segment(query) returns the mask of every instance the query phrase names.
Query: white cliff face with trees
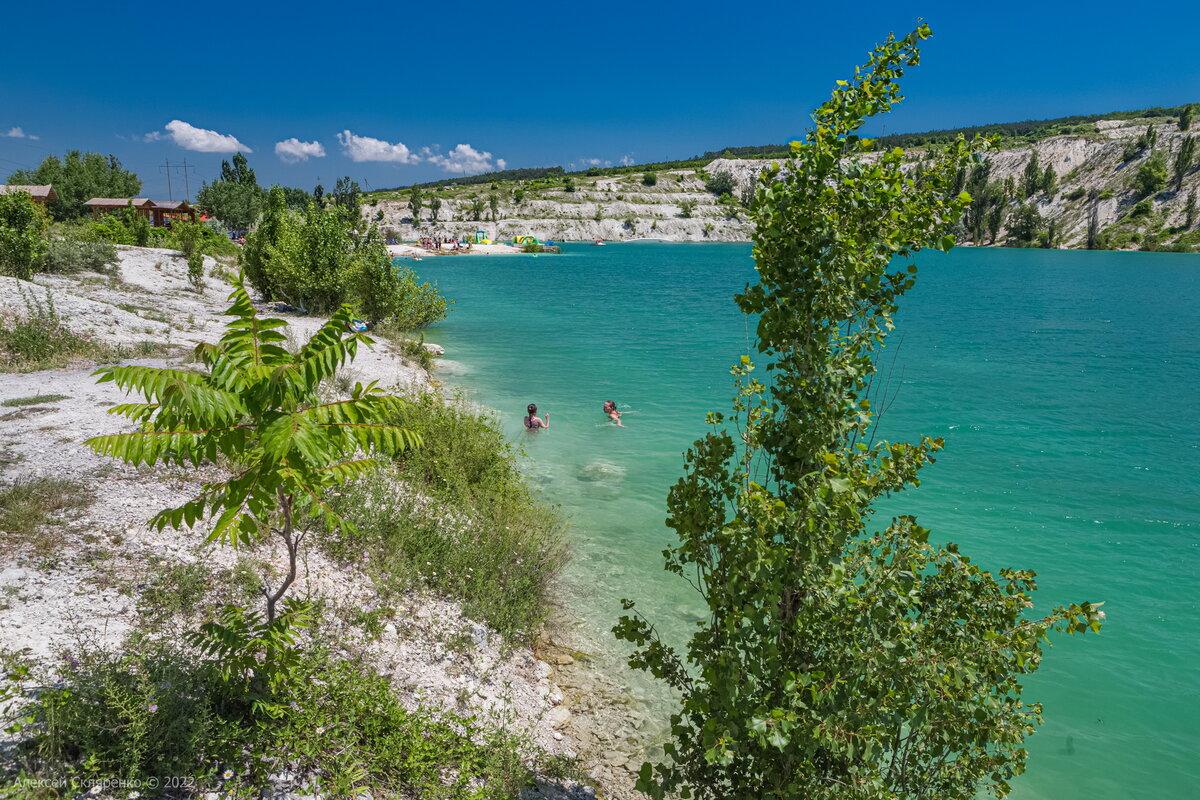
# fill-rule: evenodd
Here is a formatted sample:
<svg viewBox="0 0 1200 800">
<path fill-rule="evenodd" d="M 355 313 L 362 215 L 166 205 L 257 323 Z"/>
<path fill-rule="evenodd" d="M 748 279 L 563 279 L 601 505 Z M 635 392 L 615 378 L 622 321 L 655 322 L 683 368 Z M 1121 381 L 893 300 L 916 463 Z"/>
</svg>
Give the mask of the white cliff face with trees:
<svg viewBox="0 0 1200 800">
<path fill-rule="evenodd" d="M 974 199 L 958 230 L 962 243 L 979 245 L 1116 249 L 1194 249 L 1200 246 L 1200 157 L 1196 142 L 1200 129 L 1186 113 L 1101 120 L 1068 126 L 1055 135 L 1004 139 L 978 164 L 964 168 L 959 183 Z M 700 167 L 614 174 L 563 174 L 528 180 L 508 180 L 422 189 L 414 216 L 411 188 L 368 195 L 362 213 L 386 232 L 408 241 L 423 235 L 457 236 L 481 228 L 495 241 L 523 235 L 562 241 L 658 239 L 668 241 L 749 241 L 753 232 L 744 204 L 755 177 L 780 159 L 716 158 Z M 905 159 L 915 163 L 932 156 L 938 145 L 905 146 Z"/>
</svg>

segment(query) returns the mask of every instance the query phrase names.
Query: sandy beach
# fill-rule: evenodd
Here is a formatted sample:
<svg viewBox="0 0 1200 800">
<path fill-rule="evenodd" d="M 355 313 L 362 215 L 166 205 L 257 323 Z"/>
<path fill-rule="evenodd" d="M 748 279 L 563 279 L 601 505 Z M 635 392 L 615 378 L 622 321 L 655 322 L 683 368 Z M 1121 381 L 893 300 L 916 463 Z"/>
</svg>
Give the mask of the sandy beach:
<svg viewBox="0 0 1200 800">
<path fill-rule="evenodd" d="M 427 249 L 414 244 L 407 244 L 387 245 L 388 252 L 394 257 L 408 258 L 413 257 L 467 255 L 491 255 L 495 254 L 506 255 L 519 254 L 523 251 L 515 246 L 507 244 L 498 243 L 494 244 L 477 244 L 471 245 L 470 249 L 463 248 L 456 250 L 444 246 L 441 250 Z"/>
</svg>

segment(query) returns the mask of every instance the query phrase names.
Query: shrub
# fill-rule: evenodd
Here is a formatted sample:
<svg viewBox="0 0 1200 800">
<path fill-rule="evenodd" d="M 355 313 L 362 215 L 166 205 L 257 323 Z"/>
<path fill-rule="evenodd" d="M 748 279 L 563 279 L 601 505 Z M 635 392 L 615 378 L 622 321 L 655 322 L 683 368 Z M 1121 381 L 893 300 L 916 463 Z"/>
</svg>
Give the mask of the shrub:
<svg viewBox="0 0 1200 800">
<path fill-rule="evenodd" d="M 22 288 L 22 296 L 26 309 L 25 315 L 18 317 L 0 317 L 0 372 L 30 372 L 64 366 L 74 360 L 96 358 L 105 352 L 104 348 L 70 331 L 59 316 L 48 289 L 43 303 L 31 292 L 27 294 Z"/>
<path fill-rule="evenodd" d="M 400 589 L 422 584 L 459 600 L 469 616 L 482 620 L 510 640 L 529 642 L 549 612 L 554 581 L 567 558 L 560 515 L 536 498 L 517 468 L 515 452 L 494 419 L 470 411 L 460 400 L 450 403 L 430 394 L 414 402 L 406 418 L 410 425 L 439 433 L 425 438 L 424 445 L 398 460 L 394 474 L 382 473 L 357 484 L 333 503 L 357 530 L 327 539 L 333 557 L 355 562 L 366 552 L 370 569 L 380 584 Z M 429 500 L 443 511 L 431 514 Z"/>
<path fill-rule="evenodd" d="M 352 222 L 336 209 L 310 204 L 303 216 L 287 209 L 283 192 L 277 187 L 268 194 L 266 209 L 258 225 L 248 238 L 240 259 L 249 281 L 268 300 L 283 300 L 312 312 L 320 313 L 347 302 L 368 321 L 408 329 L 426 326 L 445 317 L 447 301 L 430 284 L 419 282 L 411 270 L 396 270 L 374 226 L 364 234 L 354 233 Z"/>
<path fill-rule="evenodd" d="M 691 218 L 697 206 L 697 201 L 689 199 L 686 199 L 679 202 L 680 213 L 683 218 Z"/>
<path fill-rule="evenodd" d="M 169 779 L 184 779 L 187 793 L 214 791 L 229 797 L 252 797 L 272 787 L 271 775 L 290 770 L 318 796 L 350 797 L 369 789 L 389 796 L 484 799 L 515 796 L 531 779 L 521 757 L 532 749 L 506 734 L 480 727 L 471 719 L 404 708 L 386 680 L 353 662 L 334 660 L 324 648 L 302 651 L 294 664 L 295 679 L 275 701 L 279 716 L 265 717 L 254 711 L 238 680 L 210 659 L 173 644 L 133 639 L 118 654 L 84 646 L 63 667 L 56 685 L 41 692 L 28 712 L 27 737 L 15 754 L 25 777 L 65 781 L 75 795 L 85 792 L 87 782 L 109 779 L 170 788 Z"/>
<path fill-rule="evenodd" d="M 42 266 L 46 257 L 48 221 L 44 211 L 27 193 L 22 192 L 0 193 L 0 275 L 9 275 L 28 281 Z"/>
<path fill-rule="evenodd" d="M 642 185 L 649 187 L 657 186 L 658 178 L 656 172 L 647 172 L 642 175 Z"/>
<path fill-rule="evenodd" d="M 171 228 L 172 235 L 186 259 L 189 280 L 196 290 L 203 289 L 203 262 L 202 241 L 207 234 L 208 229 L 202 223 L 185 221 L 176 221 Z"/>
<path fill-rule="evenodd" d="M 719 197 L 733 194 L 736 188 L 736 183 L 732 175 L 729 171 L 722 170 L 717 172 L 708 178 L 705 183 L 706 190 Z"/>
<path fill-rule="evenodd" d="M 113 275 L 118 261 L 117 251 L 114 246 L 106 241 L 90 241 L 68 237 L 54 237 L 49 240 L 49 245 L 44 268 L 46 272 L 63 274 L 87 271 Z"/>
</svg>

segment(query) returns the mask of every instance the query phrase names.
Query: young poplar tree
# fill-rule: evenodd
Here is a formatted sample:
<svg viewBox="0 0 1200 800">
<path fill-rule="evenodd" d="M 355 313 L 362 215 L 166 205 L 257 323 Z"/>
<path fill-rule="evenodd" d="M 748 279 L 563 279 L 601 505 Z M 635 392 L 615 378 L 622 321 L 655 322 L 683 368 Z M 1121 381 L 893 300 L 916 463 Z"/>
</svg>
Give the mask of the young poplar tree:
<svg viewBox="0 0 1200 800">
<path fill-rule="evenodd" d="M 870 391 L 876 356 L 891 328 L 899 299 L 914 283 L 915 266 L 891 271 L 893 259 L 928 247 L 951 248 L 949 232 L 971 199 L 952 191 L 957 172 L 974 153 L 962 139 L 922 169 L 908 170 L 898 149 L 867 158 L 870 144 L 855 135 L 865 120 L 900 102 L 898 79 L 919 60 L 918 44 L 932 33 L 924 24 L 900 40 L 889 36 L 814 115 L 815 126 L 783 166 L 761 177 L 751 211 L 759 282 L 736 297 L 742 311 L 757 318 L 757 345 L 768 363 L 770 382 L 758 382 L 749 355 L 732 369 L 739 388 L 731 416 L 709 414 L 712 430 L 687 450 L 685 474 L 669 492 L 668 519 L 680 542 L 665 552 L 667 568 L 695 585 L 709 612 L 680 655 L 629 602 L 614 633 L 636 646 L 629 663 L 667 682 L 681 697 L 664 763 L 642 765 L 638 787 L 657 798 L 669 793 L 705 798 L 974 798 L 981 789 L 1003 795 L 1026 761 L 1022 742 L 1040 722 L 1041 708 L 1021 700 L 1021 678 L 1041 663 L 1040 641 L 1053 629 L 1099 629 L 1101 614 L 1093 603 L 1057 607 L 1044 617 L 1029 614 L 1035 574 L 1025 570 L 984 571 L 950 544 L 937 544 L 912 515 L 872 524 L 875 499 L 914 484 L 943 441 L 927 437 L 914 444 L 876 441 Z"/>
</svg>

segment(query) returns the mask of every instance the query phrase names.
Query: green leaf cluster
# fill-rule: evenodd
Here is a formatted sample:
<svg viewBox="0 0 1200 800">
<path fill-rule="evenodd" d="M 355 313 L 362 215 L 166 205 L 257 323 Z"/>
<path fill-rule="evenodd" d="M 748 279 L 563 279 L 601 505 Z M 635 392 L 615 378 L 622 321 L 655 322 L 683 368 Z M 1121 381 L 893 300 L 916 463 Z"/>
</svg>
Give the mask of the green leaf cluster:
<svg viewBox="0 0 1200 800">
<path fill-rule="evenodd" d="M 940 544 L 910 515 L 874 524 L 874 502 L 918 483 L 920 471 L 944 444 L 928 436 L 913 444 L 876 440 L 881 391 L 875 382 L 876 364 L 903 294 L 914 285 L 916 267 L 893 264 L 926 248 L 951 249 L 951 231 L 972 199 L 959 189 L 961 170 L 987 143 L 959 138 L 916 170 L 907 166 L 899 148 L 867 156 L 873 145 L 856 134 L 865 121 L 901 101 L 899 80 L 920 59 L 919 44 L 932 33 L 923 23 L 901 40 L 890 35 L 813 116 L 814 126 L 804 140 L 792 143 L 790 159 L 760 178 L 751 208 L 759 280 L 735 298 L 743 312 L 757 319 L 757 344 L 770 376 L 760 382 L 748 354 L 731 370 L 738 388 L 730 415 L 710 414 L 711 431 L 687 450 L 685 474 L 669 492 L 667 522 L 680 540 L 665 551 L 666 568 L 694 585 L 708 611 L 682 652 L 664 640 L 629 600 L 614 633 L 635 646 L 629 664 L 666 682 L 681 696 L 663 763 L 642 765 L 638 786 L 653 797 L 752 798 L 973 798 L 986 791 L 1003 796 L 1026 763 L 1023 741 L 1041 721 L 1041 707 L 1022 701 L 1022 677 L 1040 666 L 1042 641 L 1051 630 L 1099 630 L 1101 615 L 1095 604 L 1079 603 L 1031 616 L 1034 574 L 1024 570 L 985 571 L 951 544 Z"/>
<path fill-rule="evenodd" d="M 20 192 L 0 194 L 0 275 L 7 275 L 29 281 L 34 272 L 41 269 L 46 259 L 48 248 L 48 220 L 43 210 L 28 193 Z"/>
<path fill-rule="evenodd" d="M 378 466 L 377 457 L 390 458 L 421 443 L 421 436 L 403 424 L 407 403 L 372 386 L 357 384 L 347 399 L 321 402 L 317 388 L 353 359 L 359 345 L 372 342 L 365 334 L 349 332 L 352 309 L 343 306 L 295 353 L 285 349 L 284 320 L 259 317 L 239 277 L 227 313 L 231 318 L 219 343 L 199 345 L 195 352 L 202 369 L 138 366 L 107 366 L 96 371 L 99 381 L 142 395 L 142 401 L 116 405 L 109 411 L 138 423 L 137 431 L 90 438 L 87 443 L 98 454 L 119 458 L 134 465 L 175 464 L 233 466 L 229 477 L 205 484 L 197 497 L 153 517 L 155 527 L 192 527 L 204 520 L 212 521 L 206 540 L 237 546 L 251 544 L 274 534 L 283 540 L 289 555 L 289 573 L 277 591 L 264 590 L 269 621 L 274 619 L 276 605 L 296 577 L 296 558 L 310 520 L 317 519 L 327 528 L 347 525 L 327 504 L 327 491 Z"/>
</svg>

